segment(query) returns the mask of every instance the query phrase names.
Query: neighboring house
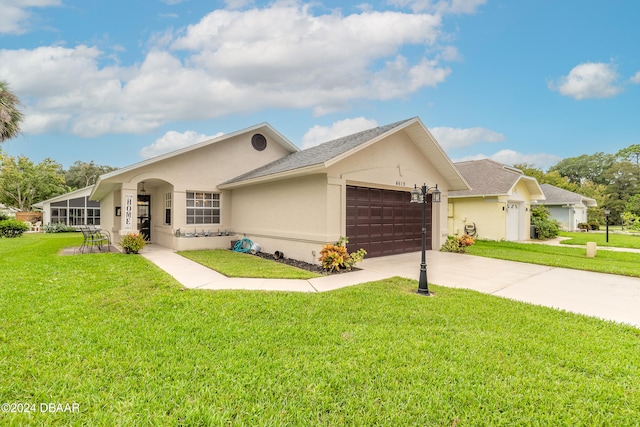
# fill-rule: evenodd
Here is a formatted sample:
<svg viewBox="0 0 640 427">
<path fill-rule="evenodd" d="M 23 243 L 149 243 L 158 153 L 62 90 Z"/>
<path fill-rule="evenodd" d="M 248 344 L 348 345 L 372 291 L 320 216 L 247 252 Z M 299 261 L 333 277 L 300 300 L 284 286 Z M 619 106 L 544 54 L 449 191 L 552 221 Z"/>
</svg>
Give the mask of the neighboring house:
<svg viewBox="0 0 640 427">
<path fill-rule="evenodd" d="M 1 203 L 0 204 L 0 213 L 2 213 L 7 216 L 11 218 L 15 218 L 16 217 L 16 213 L 20 211 L 17 211 L 19 210 L 12 207 L 8 207 Z"/>
<path fill-rule="evenodd" d="M 442 193 L 442 204 L 428 203 L 428 247 L 438 249 L 447 235 L 447 194 L 452 190 L 467 190 L 469 186 L 419 118 L 412 118 L 331 141 L 302 151 L 266 123 L 209 140 L 102 175 L 94 186 L 90 199 L 100 202 L 102 228 L 110 231 L 116 243 L 122 235 L 141 231 L 151 242 L 177 250 L 230 247 L 232 241 L 246 236 L 268 253 L 279 251 L 292 258 L 316 263 L 322 244 L 337 241 L 342 235 L 349 238 L 349 250 L 365 247 L 369 257 L 416 251 L 421 249 L 422 205 L 410 203 L 410 192 L 416 184 L 438 185 Z"/>
<path fill-rule="evenodd" d="M 587 212 L 589 207 L 596 207 L 597 203 L 595 199 L 589 198 L 573 192 L 548 184 L 542 184 L 541 186 L 546 198 L 542 204 L 549 210 L 551 217 L 559 222 L 562 230 L 571 231 L 578 229 L 578 224 L 588 222 Z"/>
<path fill-rule="evenodd" d="M 72 226 L 97 225 L 101 225 L 101 218 L 100 203 L 89 199 L 93 186 L 90 186 L 34 204 L 34 207 L 41 209 L 43 213 L 43 224 L 56 224 L 60 223 Z"/>
<path fill-rule="evenodd" d="M 530 210 L 531 204 L 544 199 L 544 195 L 536 179 L 525 175 L 518 169 L 487 159 L 454 163 L 457 168 L 471 187 L 469 190 L 458 190 L 449 192 L 448 222 L 449 230 L 451 235 L 474 234 L 479 238 L 493 240 L 522 241 L 530 239 Z"/>
</svg>

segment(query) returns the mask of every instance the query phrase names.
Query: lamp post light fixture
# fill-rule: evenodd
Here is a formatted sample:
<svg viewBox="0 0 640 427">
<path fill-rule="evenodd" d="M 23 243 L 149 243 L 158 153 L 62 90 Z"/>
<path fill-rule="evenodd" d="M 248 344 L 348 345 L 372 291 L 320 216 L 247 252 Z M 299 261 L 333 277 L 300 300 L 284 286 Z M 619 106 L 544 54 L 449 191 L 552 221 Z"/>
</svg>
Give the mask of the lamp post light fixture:
<svg viewBox="0 0 640 427">
<path fill-rule="evenodd" d="M 428 287 L 427 275 L 426 254 L 426 209 L 428 194 L 432 194 L 432 203 L 439 203 L 441 200 L 441 193 L 437 186 L 433 187 L 428 187 L 424 183 L 420 190 L 415 184 L 413 189 L 411 192 L 411 203 L 422 203 L 422 256 L 420 268 L 418 294 L 425 295 L 430 295 Z"/>
<path fill-rule="evenodd" d="M 604 212 L 605 216 L 606 228 L 606 241 L 608 244 L 609 240 L 609 219 L 610 211 L 609 209 L 605 209 Z"/>
</svg>

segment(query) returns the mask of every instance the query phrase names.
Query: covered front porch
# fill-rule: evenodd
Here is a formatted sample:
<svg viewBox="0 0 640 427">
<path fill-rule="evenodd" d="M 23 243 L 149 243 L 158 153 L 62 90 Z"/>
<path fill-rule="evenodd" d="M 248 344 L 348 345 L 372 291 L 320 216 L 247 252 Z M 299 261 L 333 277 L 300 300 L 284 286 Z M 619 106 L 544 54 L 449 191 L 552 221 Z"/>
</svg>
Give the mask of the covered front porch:
<svg viewBox="0 0 640 427">
<path fill-rule="evenodd" d="M 232 240 L 237 240 L 237 236 L 231 229 L 230 224 L 223 221 L 226 216 L 224 210 L 223 192 L 199 191 L 179 187 L 170 180 L 151 175 L 140 175 L 126 182 L 117 183 L 111 192 L 101 202 L 103 209 L 103 227 L 111 232 L 116 243 L 123 235 L 140 232 L 149 243 L 156 244 L 175 250 L 188 250 L 230 248 Z"/>
</svg>

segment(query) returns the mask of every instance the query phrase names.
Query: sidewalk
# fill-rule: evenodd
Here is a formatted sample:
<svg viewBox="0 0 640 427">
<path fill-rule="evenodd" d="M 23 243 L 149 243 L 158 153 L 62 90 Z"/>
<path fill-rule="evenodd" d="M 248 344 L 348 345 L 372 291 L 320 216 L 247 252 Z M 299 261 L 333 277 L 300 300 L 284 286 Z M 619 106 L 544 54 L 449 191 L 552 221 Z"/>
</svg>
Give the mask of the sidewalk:
<svg viewBox="0 0 640 427">
<path fill-rule="evenodd" d="M 458 254 L 427 251 L 428 284 L 457 288 L 464 288 L 521 301 L 601 318 L 640 327 L 640 279 L 622 276 L 558 268 Z M 304 280 L 229 278 L 177 254 L 171 250 L 157 245 L 149 245 L 140 253 L 170 274 L 186 287 L 192 289 L 228 290 L 233 289 L 299 292 L 322 292 L 396 276 L 418 280 L 421 255 L 419 252 L 384 257 L 365 259 L 359 266 L 360 270 L 349 273 Z"/>
</svg>

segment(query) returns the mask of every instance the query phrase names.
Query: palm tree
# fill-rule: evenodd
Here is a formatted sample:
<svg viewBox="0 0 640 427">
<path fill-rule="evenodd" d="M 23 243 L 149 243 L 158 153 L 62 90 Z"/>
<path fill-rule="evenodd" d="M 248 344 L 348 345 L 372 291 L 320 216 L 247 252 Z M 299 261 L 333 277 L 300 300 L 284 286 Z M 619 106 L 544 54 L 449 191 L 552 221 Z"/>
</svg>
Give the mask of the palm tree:
<svg viewBox="0 0 640 427">
<path fill-rule="evenodd" d="M 0 143 L 15 137 L 20 133 L 20 123 L 23 119 L 23 114 L 17 109 L 21 104 L 19 98 L 10 91 L 6 82 L 0 81 Z"/>
</svg>

